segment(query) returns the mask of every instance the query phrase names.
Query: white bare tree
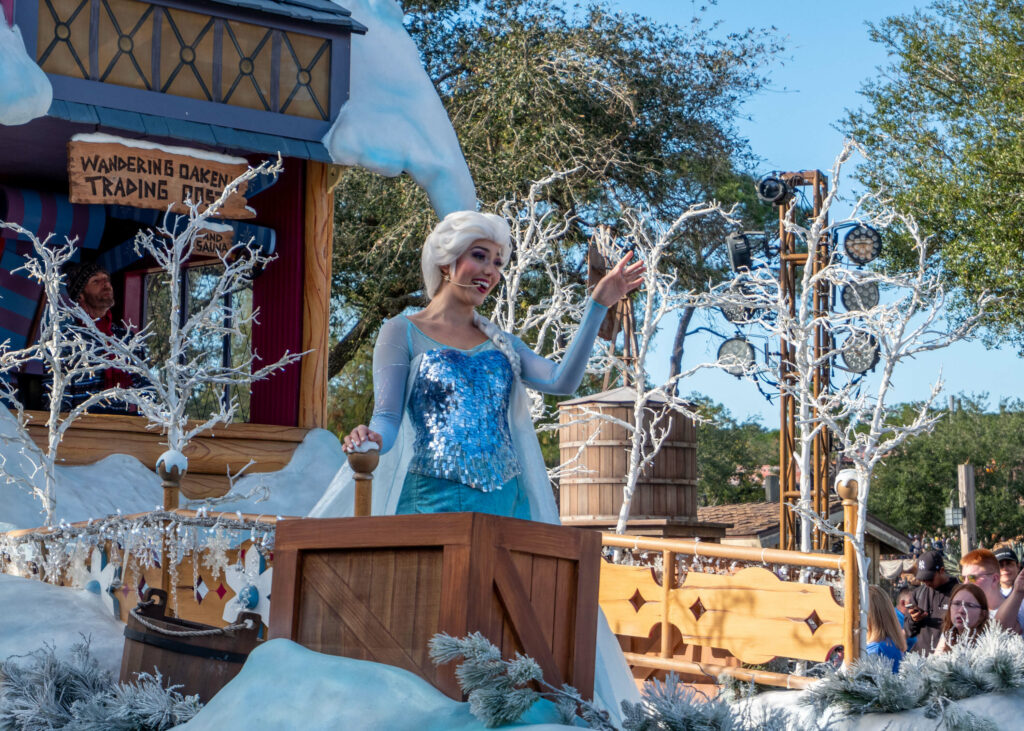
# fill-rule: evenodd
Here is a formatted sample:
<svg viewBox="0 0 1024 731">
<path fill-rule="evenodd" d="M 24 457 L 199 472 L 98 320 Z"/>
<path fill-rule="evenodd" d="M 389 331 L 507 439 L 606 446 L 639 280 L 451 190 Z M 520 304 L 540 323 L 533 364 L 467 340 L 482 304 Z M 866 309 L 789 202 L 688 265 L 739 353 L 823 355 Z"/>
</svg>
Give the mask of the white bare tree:
<svg viewBox="0 0 1024 731">
<path fill-rule="evenodd" d="M 241 186 L 259 175 L 279 175 L 281 160 L 251 168 L 226 186 L 219 198 L 205 207 L 186 199 L 188 213 L 179 216 L 168 211 L 157 229 L 140 231 L 135 238 L 136 253 L 151 257 L 166 276 L 170 306 L 166 359 L 150 366 L 138 342 L 100 338 L 104 345 L 103 355 L 127 371 L 147 379 L 147 388 L 131 392 L 130 397 L 151 426 L 166 433 L 168 447 L 156 464 L 179 478 L 187 471 L 186 446 L 195 436 L 219 424 L 232 422 L 240 406 L 234 390 L 264 379 L 306 355 L 287 351 L 275 360 L 264 364 L 254 350 L 233 363 L 212 362 L 196 343 L 230 336 L 241 338 L 251 325 L 258 322 L 258 309 L 247 312 L 230 296 L 245 289 L 256 274 L 273 259 L 251 241 L 234 241 L 228 250 L 216 252 L 222 268 L 203 302 L 184 318 L 181 308 L 184 266 L 210 231 L 217 230 L 218 224 L 212 220 Z M 191 421 L 187 410 L 191 395 L 210 386 L 224 393 L 205 416 Z"/>
<path fill-rule="evenodd" d="M 38 359 L 44 367 L 49 383 L 49 401 L 46 426 L 46 444 L 42 447 L 36 445 L 29 432 L 29 416 L 7 377 L 3 378 L 2 398 L 13 412 L 14 419 L 10 429 L 0 440 L 17 448 L 19 465 L 8 464 L 12 449 L 0 456 L 0 471 L 7 482 L 18 484 L 36 497 L 42 505 L 46 527 L 54 525 L 56 509 L 56 467 L 60 445 L 67 431 L 75 421 L 95 406 L 128 399 L 129 391 L 120 387 L 102 388 L 73 400 L 65 398 L 73 385 L 114 364 L 104 358 L 100 341 L 92 336 L 96 329 L 91 319 L 78 304 L 70 301 L 64 293 L 64 267 L 74 256 L 76 249 L 75 240 L 56 243 L 53 233 L 43 239 L 17 224 L 0 222 L 0 228 L 11 230 L 31 242 L 33 250 L 15 272 L 21 272 L 42 286 L 44 301 L 38 341 L 29 347 L 15 350 L 4 350 L 1 356 L 3 376 L 10 376 L 28 362 Z"/>
<path fill-rule="evenodd" d="M 630 421 L 616 418 L 607 412 L 585 409 L 584 413 L 596 419 L 612 422 L 624 429 L 630 438 L 626 473 L 623 479 L 623 497 L 616 526 L 616 533 L 625 533 L 637 487 L 645 471 L 652 465 L 670 432 L 672 418 L 700 419 L 689 403 L 677 397 L 678 383 L 702 368 L 715 367 L 713 363 L 702 363 L 669 376 L 663 383 L 652 383 L 649 365 L 655 337 L 666 317 L 678 314 L 695 302 L 693 292 L 679 290 L 677 273 L 665 265 L 666 256 L 676 243 L 680 231 L 698 219 L 711 216 L 721 216 L 728 221 L 733 221 L 734 210 L 726 210 L 716 203 L 692 205 L 669 223 L 657 222 L 638 209 L 624 209 L 614 231 L 611 227 L 600 228 L 595 239 L 597 249 L 607 259 L 613 260 L 629 249 L 647 264 L 644 285 L 628 305 L 634 309 L 635 351 L 628 360 L 611 355 L 601 369 L 615 367 L 625 375 L 625 381 L 633 392 L 633 413 Z"/>
<path fill-rule="evenodd" d="M 778 390 L 793 397 L 797 415 L 794 457 L 800 472 L 800 499 L 795 508 L 801 519 L 800 549 L 810 551 L 812 524 L 827 533 L 851 537 L 857 554 L 861 607 L 867 607 L 869 563 L 865 551 L 866 513 L 873 469 L 913 436 L 929 431 L 939 416 L 931 408 L 943 385 L 940 376 L 910 418 L 890 414 L 889 403 L 896 367 L 924 352 L 938 350 L 971 336 L 992 297 L 980 297 L 974 315 L 952 322 L 945 318 L 947 294 L 936 272 L 930 267 L 928 241 L 912 217 L 896 213 L 869 194 L 858 201 L 850 219 L 829 225 L 829 211 L 836 199 L 840 170 L 859 147 L 849 140 L 830 171 L 833 186 L 824 200 L 819 215 L 804 224 L 796 223 L 791 205 L 786 228 L 811 250 L 848 224 L 868 224 L 880 230 L 895 224 L 906 233 L 914 253 L 914 265 L 903 271 L 887 271 L 878 261 L 869 268 L 855 268 L 830 246 L 820 248 L 820 266 L 805 266 L 792 294 L 783 290 L 775 273 L 767 265 L 743 271 L 700 297 L 700 305 L 747 313 L 745 328 L 751 333 L 790 344 L 789 377 L 778 379 Z M 858 517 L 856 531 L 848 535 L 816 514 L 811 506 L 812 444 L 824 428 L 831 433 L 842 459 L 855 467 L 858 487 Z M 847 291 L 845 312 L 815 306 L 814 293 L 822 288 L 830 292 Z M 761 364 L 721 362 L 723 368 L 742 366 L 748 378 L 777 378 L 778 363 Z M 824 367 L 833 373 L 829 388 L 819 388 L 815 379 Z M 861 645 L 866 637 L 866 613 L 861 612 Z M 865 374 L 879 364 L 879 374 Z M 870 204 L 872 215 L 863 213 Z"/>
<path fill-rule="evenodd" d="M 623 479 L 623 501 L 616 530 L 624 533 L 636 487 L 645 469 L 651 464 L 669 432 L 669 421 L 675 413 L 697 418 L 676 394 L 675 384 L 698 369 L 715 365 L 706 363 L 670 377 L 665 383 L 651 387 L 648 365 L 654 336 L 665 317 L 686 307 L 693 299 L 690 293 L 677 291 L 678 277 L 662 263 L 681 230 L 698 218 L 719 215 L 730 221 L 733 213 L 716 204 L 703 204 L 690 207 L 669 224 L 659 224 L 637 210 L 625 209 L 613 235 L 611 227 L 600 227 L 594 238 L 599 251 L 608 259 L 620 258 L 628 247 L 647 264 L 644 288 L 636 297 L 637 351 L 628 362 L 607 353 L 596 354 L 590 368 L 595 374 L 614 368 L 624 373 L 635 390 L 634 420 L 630 423 L 596 409 L 585 409 L 582 418 L 588 422 L 611 422 L 624 427 L 630 436 L 629 468 Z M 510 222 L 515 255 L 506 272 L 491 319 L 502 329 L 520 335 L 530 333 L 536 351 L 557 359 L 564 351 L 571 334 L 581 318 L 587 297 L 583 284 L 567 281 L 561 245 L 576 220 L 546 203 L 545 189 L 577 171 L 557 172 L 533 184 L 524 198 L 507 200 L 498 211 Z M 530 277 L 544 277 L 550 295 L 539 301 L 522 303 L 523 283 Z M 548 472 L 553 479 L 579 469 L 569 461 Z M 536 395 L 532 403 L 535 421 L 546 416 L 543 399 Z M 600 429 L 596 427 L 577 453 L 576 460 L 589 443 L 598 437 Z M 540 424 L 539 431 L 559 428 L 559 424 Z"/>
</svg>

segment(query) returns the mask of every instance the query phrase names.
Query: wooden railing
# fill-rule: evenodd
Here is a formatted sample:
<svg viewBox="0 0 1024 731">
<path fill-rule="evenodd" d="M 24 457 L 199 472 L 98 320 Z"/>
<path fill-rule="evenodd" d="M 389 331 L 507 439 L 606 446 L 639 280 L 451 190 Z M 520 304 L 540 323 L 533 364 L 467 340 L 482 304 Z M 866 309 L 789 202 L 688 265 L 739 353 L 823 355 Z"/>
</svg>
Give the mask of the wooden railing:
<svg viewBox="0 0 1024 731">
<path fill-rule="evenodd" d="M 601 572 L 599 602 L 612 629 L 624 644 L 645 645 L 643 652 L 625 651 L 627 661 L 634 669 L 665 670 L 713 681 L 725 673 L 741 680 L 782 687 L 801 688 L 813 680 L 808 677 L 741 667 L 745 664 L 763 664 L 776 657 L 822 662 L 830 659 L 837 648 L 842 647 L 844 663 L 852 662 L 858 655 L 857 575 L 850 545 L 843 556 L 706 543 L 694 540 L 643 538 L 621 535 L 604 535 L 603 546 L 660 553 L 664 579 L 659 583 L 651 567 L 603 563 Z M 829 586 L 780 579 L 774 572 L 756 565 L 725 574 L 690 571 L 678 586 L 675 568 L 678 555 L 840 571 L 843 577 L 843 605 L 836 601 Z M 693 647 L 718 650 L 719 663 L 693 660 Z M 843 501 L 848 525 L 853 525 L 855 504 Z M 660 636 L 660 646 L 652 641 Z"/>
</svg>

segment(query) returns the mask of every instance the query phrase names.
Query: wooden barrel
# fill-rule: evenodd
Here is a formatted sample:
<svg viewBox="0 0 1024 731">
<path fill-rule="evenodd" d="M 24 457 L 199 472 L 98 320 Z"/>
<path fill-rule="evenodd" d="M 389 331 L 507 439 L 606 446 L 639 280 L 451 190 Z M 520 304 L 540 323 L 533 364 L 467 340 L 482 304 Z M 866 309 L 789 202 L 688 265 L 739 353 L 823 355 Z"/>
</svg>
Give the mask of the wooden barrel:
<svg viewBox="0 0 1024 731">
<path fill-rule="evenodd" d="M 603 414 L 633 425 L 634 390 L 622 387 L 560 403 L 560 458 L 563 466 L 575 459 L 568 469 L 579 468 L 560 477 L 560 515 L 564 518 L 579 517 L 616 518 L 621 507 L 631 444 L 630 435 L 624 426 L 588 414 Z M 669 425 L 669 433 L 653 463 L 641 474 L 631 508 L 631 519 L 697 517 L 697 499 L 696 429 L 692 420 L 676 411 L 661 422 L 659 428 Z M 649 429 L 651 418 L 648 413 L 643 426 Z M 662 402 L 651 402 L 650 407 L 657 409 Z"/>
<path fill-rule="evenodd" d="M 261 625 L 260 615 L 244 612 L 240 613 L 236 623 L 252 620 L 251 628 L 232 631 L 166 616 L 167 596 L 165 591 L 150 588 L 134 613 L 129 615 L 124 632 L 125 640 L 120 677 L 120 682 L 132 682 L 139 672 L 153 673 L 155 667 L 162 674 L 164 686 L 178 685 L 181 693 L 187 695 L 198 694 L 203 702 L 207 702 L 225 685 L 238 674 L 248 655 L 256 646 Z M 187 636 L 191 633 L 209 633 L 201 636 Z"/>
</svg>

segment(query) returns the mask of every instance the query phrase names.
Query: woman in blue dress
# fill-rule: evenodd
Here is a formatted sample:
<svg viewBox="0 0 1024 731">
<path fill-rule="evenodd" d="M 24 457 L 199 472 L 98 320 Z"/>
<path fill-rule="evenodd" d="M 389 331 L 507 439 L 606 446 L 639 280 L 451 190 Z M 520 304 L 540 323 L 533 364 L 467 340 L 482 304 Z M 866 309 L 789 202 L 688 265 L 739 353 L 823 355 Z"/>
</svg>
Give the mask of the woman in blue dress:
<svg viewBox="0 0 1024 731">
<path fill-rule="evenodd" d="M 373 474 L 372 513 L 378 515 L 466 511 L 481 512 L 558 524 L 558 512 L 532 422 L 524 386 L 548 394 L 571 394 L 580 385 L 599 326 L 609 307 L 641 285 L 646 267 L 640 262 L 631 265 L 629 253 L 594 287 L 578 330 L 559 364 L 537 355 L 517 337 L 502 331 L 476 312 L 498 284 L 502 269 L 512 255 L 508 223 L 499 216 L 466 211 L 449 214 L 437 225 L 424 244 L 421 260 L 428 306 L 416 314 L 392 318 L 382 327 L 374 348 L 373 369 L 375 406 L 370 425 L 358 425 L 343 439 L 346 451 L 376 446 L 381 450 L 381 462 Z M 639 701 L 637 689 L 617 641 L 600 612 L 594 697 L 617 719 L 621 700 Z M 351 470 L 345 465 L 309 516 L 315 518 L 353 515 L 354 487 Z"/>
<path fill-rule="evenodd" d="M 472 511 L 557 523 L 557 513 L 527 408 L 524 386 L 548 394 L 569 395 L 579 388 L 596 334 L 608 308 L 642 284 L 644 263 L 629 264 L 629 253 L 594 287 L 578 330 L 559 364 L 537 355 L 517 337 L 501 331 L 476 312 L 499 283 L 501 272 L 511 255 L 509 228 L 503 217 L 466 211 L 449 214 L 426 239 L 422 255 L 422 271 L 429 304 L 423 311 L 389 320 L 382 328 L 375 346 L 373 362 L 375 406 L 370 425 L 359 425 L 343 440 L 346 451 L 374 441 L 385 456 L 395 448 L 402 453 L 401 464 L 374 476 L 375 514 Z"/>
</svg>

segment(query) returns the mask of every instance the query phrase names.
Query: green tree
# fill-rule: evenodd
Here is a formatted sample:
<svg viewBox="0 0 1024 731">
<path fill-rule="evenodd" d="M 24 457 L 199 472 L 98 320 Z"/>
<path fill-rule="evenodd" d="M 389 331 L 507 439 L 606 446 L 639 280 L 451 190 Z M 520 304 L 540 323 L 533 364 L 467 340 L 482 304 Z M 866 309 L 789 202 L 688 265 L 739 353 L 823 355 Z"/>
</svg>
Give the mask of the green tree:
<svg viewBox="0 0 1024 731">
<path fill-rule="evenodd" d="M 751 159 L 749 150 L 732 125 L 740 103 L 764 83 L 763 69 L 779 49 L 773 31 L 748 30 L 723 37 L 698 18 L 685 28 L 661 25 L 639 15 L 615 13 L 594 2 L 573 9 L 556 0 L 411 0 L 403 4 L 408 28 L 421 49 L 425 66 L 449 112 L 485 210 L 511 195 L 522 194 L 530 183 L 556 170 L 576 172 L 548 192 L 552 209 L 579 217 L 577 227 L 567 236 L 564 266 L 581 281 L 586 274 L 581 248 L 594 224 L 613 222 L 619 202 L 641 205 L 665 219 L 694 202 L 714 197 L 733 202 Z M 336 375 L 362 344 L 371 340 L 382 321 L 420 302 L 419 249 L 435 219 L 424 195 L 407 176 L 387 180 L 355 168 L 344 174 L 337 193 L 334 289 L 342 314 L 339 337 L 329 357 L 329 374 Z M 712 223 L 681 235 L 677 266 L 690 282 L 705 281 L 709 254 L 725 236 Z"/>
<path fill-rule="evenodd" d="M 1019 446 L 1024 442 L 1024 401 L 1002 402 L 996 412 L 987 412 L 986 397 L 965 397 L 959 399 L 959 407 L 937 423 L 933 431 L 909 441 L 903 449 L 875 471 L 869 505 L 870 511 L 900 529 L 912 533 L 943 530 L 943 512 L 957 492 L 957 466 L 968 462 L 975 467 L 976 515 L 979 538 L 990 544 L 991 535 L 1011 537 L 1024 533 L 1024 457 Z"/>
<path fill-rule="evenodd" d="M 761 472 L 762 465 L 779 466 L 778 430 L 767 430 L 754 418 L 739 423 L 724 406 L 701 394 L 691 394 L 687 399 L 697 407 L 697 413 L 710 420 L 698 425 L 697 432 L 698 499 L 699 505 L 714 505 L 758 501 L 764 499 L 763 478 Z"/>
<path fill-rule="evenodd" d="M 876 81 L 867 82 L 861 90 L 867 104 L 849 114 L 842 127 L 866 146 L 870 158 L 859 168 L 859 180 L 871 189 L 883 190 L 899 209 L 913 212 L 924 231 L 935 234 L 936 262 L 947 282 L 955 288 L 955 312 L 968 313 L 983 290 L 1000 295 L 986 323 L 989 342 L 1006 339 L 1024 348 L 1024 302 L 1019 285 L 1021 257 L 1024 253 L 1024 207 L 1021 191 L 1021 161 L 1024 157 L 1024 43 L 1024 6 L 1018 0 L 935 0 L 928 9 L 890 18 L 869 27 L 872 40 L 883 45 L 891 59 Z M 890 240 L 886 254 L 891 262 L 907 264 L 908 249 Z"/>
</svg>

